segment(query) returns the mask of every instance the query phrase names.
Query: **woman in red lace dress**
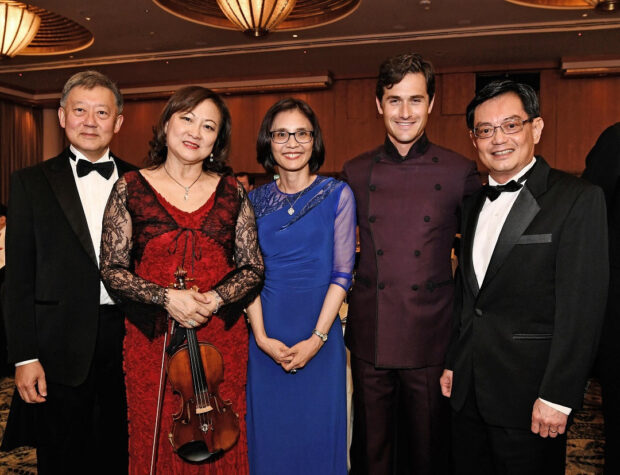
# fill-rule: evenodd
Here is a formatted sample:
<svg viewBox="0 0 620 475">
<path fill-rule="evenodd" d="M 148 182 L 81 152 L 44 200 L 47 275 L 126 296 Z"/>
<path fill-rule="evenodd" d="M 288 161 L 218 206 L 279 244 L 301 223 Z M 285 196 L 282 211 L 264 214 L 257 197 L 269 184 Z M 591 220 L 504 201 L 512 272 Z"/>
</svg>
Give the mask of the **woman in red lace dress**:
<svg viewBox="0 0 620 475">
<path fill-rule="evenodd" d="M 222 353 L 226 379 L 219 387 L 222 398 L 230 400 L 239 417 L 241 432 L 238 443 L 221 457 L 196 465 L 186 463 L 173 452 L 168 437 L 172 423 L 172 414 L 179 410 L 179 399 L 166 385 L 157 455 L 157 474 L 242 474 L 248 472 L 245 420 L 245 392 L 248 339 L 246 323 L 240 317 L 243 306 L 257 295 L 263 279 L 263 264 L 257 242 L 254 214 L 244 190 L 231 175 L 226 163 L 230 134 L 230 115 L 221 98 L 208 89 L 193 86 L 179 90 L 168 102 L 155 129 L 150 151 L 148 168 L 126 174 L 116 183 L 105 212 L 101 259 L 103 281 L 125 309 L 127 318 L 124 350 L 129 426 L 130 475 L 139 475 L 149 473 L 154 430 L 163 340 L 166 329 L 166 312 L 183 328 L 196 328 L 198 339 L 214 344 Z M 178 266 L 182 266 L 199 290 L 177 290 L 168 288 Z"/>
</svg>

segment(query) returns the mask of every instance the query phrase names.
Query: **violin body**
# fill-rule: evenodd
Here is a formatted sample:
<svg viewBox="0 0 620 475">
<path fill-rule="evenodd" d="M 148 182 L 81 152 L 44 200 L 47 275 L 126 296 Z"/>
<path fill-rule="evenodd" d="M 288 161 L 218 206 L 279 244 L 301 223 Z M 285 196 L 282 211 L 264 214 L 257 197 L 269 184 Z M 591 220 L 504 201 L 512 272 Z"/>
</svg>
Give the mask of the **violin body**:
<svg viewBox="0 0 620 475">
<path fill-rule="evenodd" d="M 219 386 L 224 378 L 224 366 L 221 354 L 213 345 L 203 342 L 196 342 L 199 351 L 192 351 L 192 343 L 188 333 L 188 344 L 184 344 L 169 358 L 167 367 L 168 377 L 174 392 L 180 396 L 181 404 L 178 412 L 173 415 L 173 424 L 169 439 L 175 452 L 187 462 L 200 463 L 219 455 L 234 446 L 239 437 L 239 418 L 233 409 L 230 401 L 222 400 L 219 394 Z M 206 384 L 196 384 L 195 378 L 201 376 L 192 369 L 202 365 Z M 199 354 L 200 365 L 191 359 Z"/>
</svg>

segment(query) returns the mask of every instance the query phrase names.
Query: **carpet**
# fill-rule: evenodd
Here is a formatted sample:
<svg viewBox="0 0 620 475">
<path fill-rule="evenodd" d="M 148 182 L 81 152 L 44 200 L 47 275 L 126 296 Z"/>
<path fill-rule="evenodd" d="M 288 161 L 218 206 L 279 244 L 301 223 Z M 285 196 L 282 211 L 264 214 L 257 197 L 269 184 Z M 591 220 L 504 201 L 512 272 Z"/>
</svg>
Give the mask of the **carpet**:
<svg viewBox="0 0 620 475">
<path fill-rule="evenodd" d="M 584 402 L 583 409 L 575 414 L 574 421 L 569 431 L 567 449 L 567 475 L 580 475 L 603 474 L 603 455 L 604 448 L 603 427 L 603 420 L 601 408 L 601 393 L 599 384 L 595 381 L 591 381 Z M 36 473 L 36 455 L 34 449 L 20 448 L 9 452 L 0 452 L 0 475 L 9 474 L 31 475 Z M 14 387 L 12 378 L 5 378 L 0 381 L 0 437 L 2 437 L 7 419 Z"/>
</svg>

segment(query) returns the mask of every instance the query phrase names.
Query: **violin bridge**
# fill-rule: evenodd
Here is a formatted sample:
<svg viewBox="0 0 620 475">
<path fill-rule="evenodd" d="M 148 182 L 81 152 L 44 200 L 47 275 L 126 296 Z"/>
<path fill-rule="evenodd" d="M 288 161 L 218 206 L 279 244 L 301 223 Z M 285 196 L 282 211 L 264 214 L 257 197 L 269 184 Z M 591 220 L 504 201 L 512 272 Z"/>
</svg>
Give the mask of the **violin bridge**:
<svg viewBox="0 0 620 475">
<path fill-rule="evenodd" d="M 204 407 L 196 407 L 196 414 L 203 414 L 209 412 L 213 410 L 212 406 L 208 405 Z"/>
</svg>

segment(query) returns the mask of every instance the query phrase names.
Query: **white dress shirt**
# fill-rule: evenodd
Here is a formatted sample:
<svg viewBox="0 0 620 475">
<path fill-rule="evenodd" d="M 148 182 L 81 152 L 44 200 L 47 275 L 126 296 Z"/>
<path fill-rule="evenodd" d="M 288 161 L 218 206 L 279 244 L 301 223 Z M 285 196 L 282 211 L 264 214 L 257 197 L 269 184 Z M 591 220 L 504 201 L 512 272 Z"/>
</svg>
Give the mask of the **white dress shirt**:
<svg viewBox="0 0 620 475">
<path fill-rule="evenodd" d="M 94 171 L 83 177 L 78 177 L 76 169 L 78 160 L 89 160 L 71 145 L 70 149 L 77 159 L 70 161 L 72 170 L 88 226 L 97 259 L 98 266 L 100 253 L 102 226 L 103 217 L 108 198 L 114 185 L 118 178 L 118 172 L 115 166 L 112 176 L 107 180 L 97 172 Z M 107 292 L 102 282 L 100 282 L 100 305 L 113 305 L 114 302 Z M 109 161 L 113 161 L 109 154 L 109 148 L 102 157 L 95 162 L 99 163 Z"/>
<path fill-rule="evenodd" d="M 487 198 L 480 212 L 475 232 L 472 253 L 473 265 L 479 287 L 481 286 L 487 271 L 489 264 L 500 234 L 508 215 L 518 196 L 522 189 L 512 192 L 506 191 L 502 192 L 496 200 L 492 201 Z M 530 163 L 510 179 L 517 181 L 534 166 L 536 159 L 533 157 Z M 539 398 L 542 402 L 567 415 L 571 413 L 571 408 L 559 405 Z M 499 184 L 489 175 L 489 185 L 494 186 Z"/>
</svg>

